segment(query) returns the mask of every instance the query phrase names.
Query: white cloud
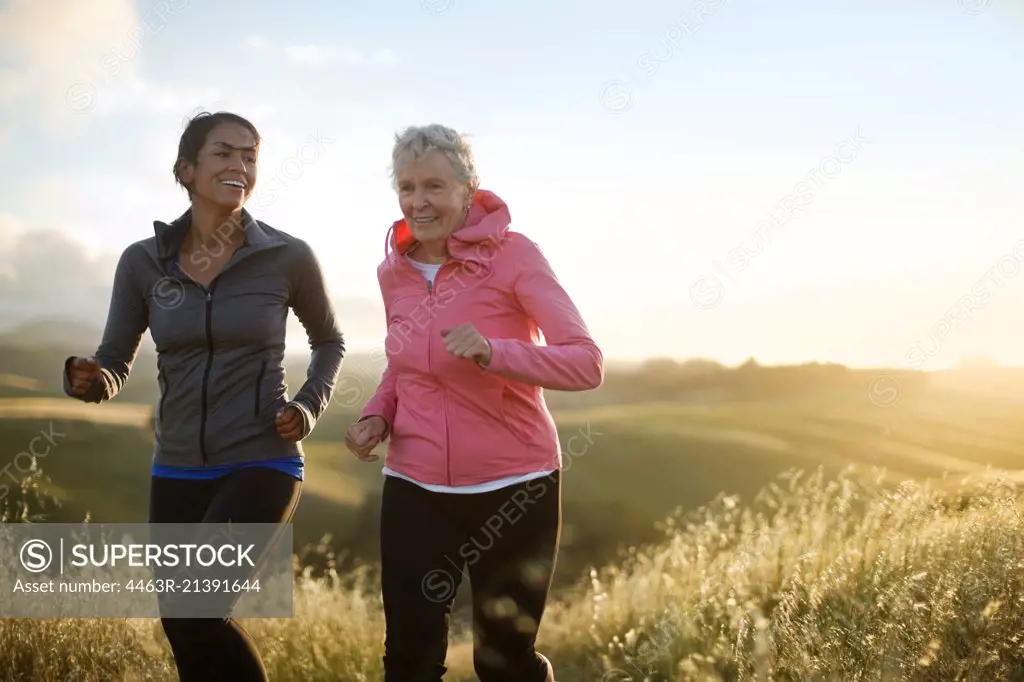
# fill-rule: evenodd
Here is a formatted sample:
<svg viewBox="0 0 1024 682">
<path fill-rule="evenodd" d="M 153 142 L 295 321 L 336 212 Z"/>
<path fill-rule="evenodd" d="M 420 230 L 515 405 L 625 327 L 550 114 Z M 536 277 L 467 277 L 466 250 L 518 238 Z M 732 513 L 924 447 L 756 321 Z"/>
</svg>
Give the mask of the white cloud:
<svg viewBox="0 0 1024 682">
<path fill-rule="evenodd" d="M 39 229 L 31 229 L 15 215 L 0 212 L 0 329 L 36 320 L 58 318 L 78 321 L 101 329 L 105 322 L 115 267 L 121 252 L 132 242 L 153 236 L 153 219 L 171 220 L 187 207 L 181 197 L 155 190 L 153 184 L 132 178 L 110 176 L 83 178 L 50 178 L 45 182 L 50 191 L 59 190 L 66 207 L 62 215 L 74 217 L 56 220 Z M 377 290 L 355 292 L 330 285 L 341 327 L 351 347 L 371 346 L 384 336 L 384 315 Z M 303 343 L 304 331 L 295 316 L 290 315 L 288 327 L 290 343 Z M 318 254 L 325 270 L 331 269 L 337 260 L 333 253 L 322 251 Z M 296 226 L 289 224 L 278 226 L 290 232 Z M 291 232 L 300 237 L 306 237 L 302 229 Z M 151 344 L 148 335 L 144 342 L 147 348 Z M 111 192 L 110 187 L 118 187 L 121 191 Z"/>
<path fill-rule="evenodd" d="M 4 240 L 0 247 L 0 321 L 9 322 L 27 321 L 52 316 L 68 317 L 100 326 L 106 311 L 106 298 L 109 294 L 109 279 L 116 261 L 109 255 L 90 258 L 76 241 L 58 231 L 48 230 L 22 230 Z"/>
<path fill-rule="evenodd" d="M 84 3 L 73 0 L 11 0 L 0 13 L 0 41 L 5 51 L 21 57 L 31 65 L 55 70 L 72 65 L 78 60 L 92 56 L 108 48 L 139 22 L 131 0 L 94 0 Z"/>
<path fill-rule="evenodd" d="M 181 110 L 197 93 L 170 90 L 146 83 L 142 77 L 139 56 L 148 40 L 163 30 L 188 5 L 189 0 L 161 0 L 140 17 L 131 0 L 92 0 L 86 4 L 76 0 L 12 0 L 0 13 L 0 54 L 12 65 L 0 72 L 0 104 L 13 112 L 17 101 L 19 110 L 41 112 L 41 117 L 35 122 L 49 133 L 73 133 L 89 122 L 84 113 L 107 115 L 119 110 L 144 109 L 148 111 Z"/>
<path fill-rule="evenodd" d="M 365 52 L 349 47 L 345 47 L 325 45 L 289 45 L 282 48 L 282 52 L 287 59 L 296 64 L 314 67 L 322 67 L 334 64 L 340 64 L 350 66 L 379 66 L 390 67 L 398 64 L 398 57 L 393 51 L 386 49 L 380 49 L 370 52 Z"/>
<path fill-rule="evenodd" d="M 28 97 L 40 100 L 52 124 L 68 117 L 70 107 L 81 106 L 81 94 L 75 91 L 66 94 L 76 81 L 86 77 L 89 67 L 126 36 L 139 21 L 131 0 L 96 0 L 87 4 L 71 0 L 12 0 L 0 13 L 0 51 L 12 65 L 0 76 L 0 102 Z"/>
<path fill-rule="evenodd" d="M 366 51 L 347 46 L 308 44 L 286 44 L 276 49 L 285 59 L 294 64 L 316 68 L 337 64 L 349 66 L 392 67 L 399 64 L 399 58 L 393 50 L 383 48 L 371 51 Z M 250 49 L 264 51 L 274 47 L 268 39 L 261 35 L 251 35 L 244 40 L 243 45 Z"/>
<path fill-rule="evenodd" d="M 7 125 L 0 125 L 0 150 L 12 141 L 18 127 L 12 123 Z"/>
<path fill-rule="evenodd" d="M 248 37 L 247 37 L 243 44 L 247 48 L 259 50 L 265 49 L 270 45 L 266 38 L 260 35 L 253 35 Z"/>
<path fill-rule="evenodd" d="M 92 101 L 93 105 L 89 109 L 90 113 L 101 116 L 118 115 L 137 112 L 157 114 L 172 114 L 177 115 L 194 107 L 196 101 L 211 101 L 221 98 L 221 92 L 215 88 L 195 89 L 174 88 L 156 84 L 147 81 L 135 74 L 127 74 L 113 82 L 105 80 L 81 81 L 80 92 L 81 101 Z"/>
<path fill-rule="evenodd" d="M 18 237 L 25 229 L 23 224 L 11 214 L 0 213 L 0 284 L 7 278 L 13 278 L 15 274 L 12 263 L 9 258 L 2 257 L 12 250 L 16 242 Z"/>
</svg>

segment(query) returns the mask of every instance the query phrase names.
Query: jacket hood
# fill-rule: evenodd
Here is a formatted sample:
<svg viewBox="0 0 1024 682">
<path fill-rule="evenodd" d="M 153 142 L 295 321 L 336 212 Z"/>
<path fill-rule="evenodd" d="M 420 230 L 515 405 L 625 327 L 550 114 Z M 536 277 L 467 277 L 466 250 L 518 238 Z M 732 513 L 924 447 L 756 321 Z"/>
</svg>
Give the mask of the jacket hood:
<svg viewBox="0 0 1024 682">
<path fill-rule="evenodd" d="M 499 247 L 509 230 L 511 221 L 510 212 L 506 203 L 496 194 L 488 190 L 478 189 L 474 195 L 464 226 L 448 237 L 448 250 L 452 257 L 461 261 L 469 261 L 484 265 L 492 259 L 495 250 Z M 394 256 L 404 256 L 416 242 L 406 220 L 403 218 L 394 222 L 388 230 L 385 261 L 393 263 L 392 259 L 400 260 Z"/>
</svg>

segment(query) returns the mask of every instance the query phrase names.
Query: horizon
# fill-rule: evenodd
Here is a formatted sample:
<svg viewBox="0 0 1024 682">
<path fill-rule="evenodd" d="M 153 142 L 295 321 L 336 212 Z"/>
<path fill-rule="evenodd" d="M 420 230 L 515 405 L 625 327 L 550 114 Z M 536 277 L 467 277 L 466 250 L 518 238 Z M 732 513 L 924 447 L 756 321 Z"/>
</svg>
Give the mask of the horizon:
<svg viewBox="0 0 1024 682">
<path fill-rule="evenodd" d="M 470 135 L 483 185 L 509 202 L 514 228 L 539 242 L 610 363 L 703 359 L 734 367 L 752 357 L 765 366 L 823 363 L 858 368 L 946 369 L 980 357 L 1010 368 L 1024 365 L 1020 225 L 1024 204 L 1014 180 L 1022 175 L 1024 11 L 1002 0 L 952 0 L 925 8 L 859 6 L 838 11 L 807 0 L 762 7 L 717 0 L 624 7 L 602 0 L 583 9 L 527 2 L 487 7 L 446 0 L 407 0 L 390 6 L 305 0 L 291 7 L 226 0 L 215 6 L 183 0 L 98 0 L 86 9 L 71 0 L 9 0 L 0 10 L 0 144 L 4 182 L 0 192 L 0 328 L 43 317 L 68 317 L 103 328 L 115 258 L 132 242 L 152 235 L 152 220 L 171 220 L 188 207 L 169 173 L 184 119 L 200 110 L 231 109 L 251 118 L 263 136 L 259 182 L 247 207 L 257 218 L 311 243 L 324 267 L 350 353 L 379 351 L 385 332 L 376 275 L 385 233 L 399 211 L 386 174 L 394 133 L 408 125 L 440 121 Z M 305 353 L 302 329 L 290 318 L 289 353 Z"/>
<path fill-rule="evenodd" d="M 606 368 L 612 371 L 638 369 L 646 364 L 668 361 L 683 365 L 691 363 L 713 363 L 727 370 L 734 370 L 752 361 L 762 368 L 777 368 L 798 367 L 812 365 L 841 367 L 853 371 L 917 371 L 925 373 L 941 373 L 953 371 L 1024 370 L 1024 364 L 1003 364 L 991 358 L 974 356 L 961 358 L 951 366 L 914 368 L 882 365 L 855 365 L 817 360 L 777 363 L 764 362 L 754 355 L 736 363 L 725 363 L 713 358 L 694 356 L 654 355 L 637 359 L 605 357 Z M 0 324 L 0 349 L 8 338 L 29 331 L 38 326 L 69 325 L 81 332 L 85 323 L 68 318 L 44 318 L 11 325 Z M 356 357 L 361 361 L 371 357 L 376 362 L 382 360 L 382 347 L 367 346 L 352 348 L 346 347 L 345 358 L 351 364 Z M 289 336 L 284 354 L 286 362 L 294 362 L 309 357 L 309 349 Z M 140 353 L 154 354 L 155 348 L 147 331 L 140 346 Z M 94 326 L 88 330 L 99 338 L 102 333 L 102 328 Z M 68 342 L 62 341 L 54 344 L 67 347 Z M 17 344 L 24 346 L 24 341 L 17 340 Z M 365 367 L 358 365 L 364 372 Z"/>
</svg>

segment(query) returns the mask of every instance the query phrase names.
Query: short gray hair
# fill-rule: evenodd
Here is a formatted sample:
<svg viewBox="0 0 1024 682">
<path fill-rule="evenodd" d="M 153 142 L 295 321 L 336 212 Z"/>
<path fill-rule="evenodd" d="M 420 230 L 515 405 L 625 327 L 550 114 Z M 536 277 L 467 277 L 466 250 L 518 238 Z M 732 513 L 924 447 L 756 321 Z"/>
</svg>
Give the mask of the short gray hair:
<svg viewBox="0 0 1024 682">
<path fill-rule="evenodd" d="M 471 147 L 466 136 L 449 127 L 439 124 L 430 124 L 422 126 L 411 126 L 396 135 L 392 155 L 391 177 L 396 186 L 396 170 L 402 156 L 410 152 L 414 158 L 419 158 L 432 149 L 436 149 L 444 153 L 451 163 L 458 181 L 466 183 L 473 192 L 479 187 L 479 181 Z"/>
</svg>

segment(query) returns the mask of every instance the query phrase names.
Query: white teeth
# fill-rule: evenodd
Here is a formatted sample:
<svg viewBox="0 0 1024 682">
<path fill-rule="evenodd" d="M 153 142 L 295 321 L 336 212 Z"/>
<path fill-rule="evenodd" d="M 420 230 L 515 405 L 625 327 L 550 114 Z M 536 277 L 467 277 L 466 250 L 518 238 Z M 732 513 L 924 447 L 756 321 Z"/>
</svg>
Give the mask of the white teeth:
<svg viewBox="0 0 1024 682">
<path fill-rule="evenodd" d="M 417 223 L 425 223 L 434 221 L 437 218 L 416 218 L 413 220 Z"/>
<path fill-rule="evenodd" d="M 244 189 L 245 185 L 239 181 L 227 180 L 229 181 L 222 181 L 222 184 L 226 184 L 226 185 L 238 187 Z"/>
</svg>

